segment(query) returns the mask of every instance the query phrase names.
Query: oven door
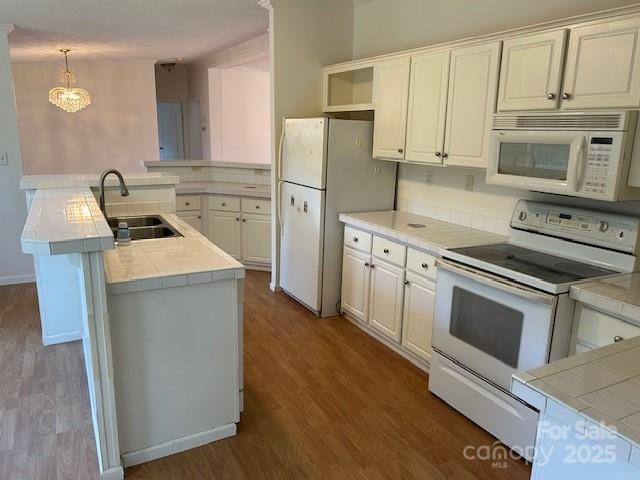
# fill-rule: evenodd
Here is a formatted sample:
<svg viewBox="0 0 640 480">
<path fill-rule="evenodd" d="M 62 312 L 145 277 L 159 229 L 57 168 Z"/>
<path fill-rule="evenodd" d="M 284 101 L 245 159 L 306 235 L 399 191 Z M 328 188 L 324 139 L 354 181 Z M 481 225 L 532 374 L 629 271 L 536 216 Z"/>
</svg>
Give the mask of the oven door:
<svg viewBox="0 0 640 480">
<path fill-rule="evenodd" d="M 492 132 L 487 173 L 487 183 L 537 191 L 569 195 L 579 192 L 582 188 L 586 166 L 587 144 L 588 133 L 582 132 L 552 131 L 520 131 L 498 130 Z"/>
<path fill-rule="evenodd" d="M 505 390 L 509 391 L 512 375 L 515 371 L 532 369 L 548 362 L 556 303 L 556 296 L 537 291 L 494 275 L 463 266 L 446 260 L 439 260 L 436 287 L 435 313 L 432 343 L 434 349 Z"/>
</svg>

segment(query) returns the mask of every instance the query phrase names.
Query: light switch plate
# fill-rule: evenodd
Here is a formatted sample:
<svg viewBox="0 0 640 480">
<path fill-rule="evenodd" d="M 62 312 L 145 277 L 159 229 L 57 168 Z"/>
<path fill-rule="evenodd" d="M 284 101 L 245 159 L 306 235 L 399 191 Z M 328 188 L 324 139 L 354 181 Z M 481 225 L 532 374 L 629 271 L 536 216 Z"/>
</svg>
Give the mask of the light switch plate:
<svg viewBox="0 0 640 480">
<path fill-rule="evenodd" d="M 427 169 L 426 174 L 425 182 L 427 186 L 432 186 L 433 184 L 433 171 Z"/>
<path fill-rule="evenodd" d="M 0 166 L 7 166 L 8 164 L 8 152 L 0 152 Z"/>
<path fill-rule="evenodd" d="M 472 175 L 466 175 L 465 180 L 465 190 L 468 191 L 473 191 L 474 185 L 474 176 Z"/>
</svg>

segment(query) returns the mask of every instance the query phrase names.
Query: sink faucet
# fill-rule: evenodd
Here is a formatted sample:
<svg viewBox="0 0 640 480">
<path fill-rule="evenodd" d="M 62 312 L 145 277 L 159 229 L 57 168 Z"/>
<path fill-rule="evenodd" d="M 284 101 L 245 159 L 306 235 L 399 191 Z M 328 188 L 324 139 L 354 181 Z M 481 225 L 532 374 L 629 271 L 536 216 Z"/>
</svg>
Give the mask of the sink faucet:
<svg viewBox="0 0 640 480">
<path fill-rule="evenodd" d="M 129 192 L 122 175 L 118 170 L 114 169 L 106 169 L 101 175 L 99 181 L 99 205 L 101 210 L 106 218 L 105 204 L 104 185 L 106 177 L 110 174 L 114 174 L 118 177 L 119 181 L 120 190 L 121 196 L 129 196 Z"/>
</svg>

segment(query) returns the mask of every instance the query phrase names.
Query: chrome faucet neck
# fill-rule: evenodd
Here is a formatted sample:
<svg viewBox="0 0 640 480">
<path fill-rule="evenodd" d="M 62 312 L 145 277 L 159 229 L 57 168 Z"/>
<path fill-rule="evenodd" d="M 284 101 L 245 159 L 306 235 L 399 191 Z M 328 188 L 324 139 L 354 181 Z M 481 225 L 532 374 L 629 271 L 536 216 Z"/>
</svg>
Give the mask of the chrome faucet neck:
<svg viewBox="0 0 640 480">
<path fill-rule="evenodd" d="M 123 177 L 119 171 L 115 169 L 107 169 L 100 174 L 99 185 L 99 205 L 102 212 L 106 218 L 105 203 L 104 185 L 107 176 L 111 174 L 116 175 L 119 181 L 120 192 L 121 196 L 128 196 L 129 192 Z"/>
</svg>

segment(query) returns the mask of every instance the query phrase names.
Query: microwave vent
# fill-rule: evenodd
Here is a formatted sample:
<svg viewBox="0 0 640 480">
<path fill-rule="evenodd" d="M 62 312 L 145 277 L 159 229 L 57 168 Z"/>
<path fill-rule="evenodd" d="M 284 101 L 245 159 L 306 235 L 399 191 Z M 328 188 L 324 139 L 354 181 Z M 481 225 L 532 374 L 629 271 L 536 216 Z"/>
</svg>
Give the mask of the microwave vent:
<svg viewBox="0 0 640 480">
<path fill-rule="evenodd" d="M 628 122 L 628 112 L 618 112 L 614 113 L 599 113 L 577 114 L 573 113 L 561 114 L 544 114 L 494 115 L 493 126 L 494 130 L 522 129 L 529 130 L 626 130 Z"/>
</svg>

